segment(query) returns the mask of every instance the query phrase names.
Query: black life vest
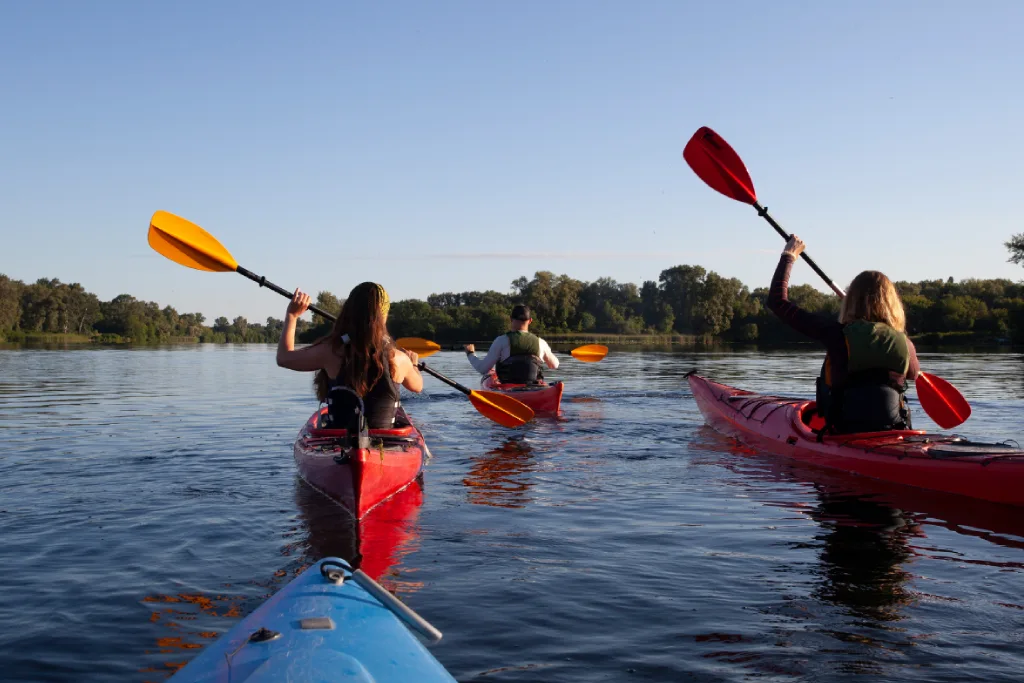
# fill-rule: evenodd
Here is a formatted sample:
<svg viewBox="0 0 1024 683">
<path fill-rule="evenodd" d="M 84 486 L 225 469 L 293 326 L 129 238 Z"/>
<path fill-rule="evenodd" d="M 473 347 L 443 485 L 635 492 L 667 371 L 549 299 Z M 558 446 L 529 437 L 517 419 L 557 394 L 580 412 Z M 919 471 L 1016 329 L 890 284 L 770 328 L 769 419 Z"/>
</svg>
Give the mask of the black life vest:
<svg viewBox="0 0 1024 683">
<path fill-rule="evenodd" d="M 911 429 L 911 417 L 905 398 L 907 373 L 910 361 L 909 343 L 906 335 L 885 324 L 859 320 L 846 324 L 843 329 L 848 354 L 846 378 L 833 382 L 831 359 L 826 357 L 816 388 L 817 413 L 825 419 L 825 426 L 821 433 L 853 433 Z"/>
<path fill-rule="evenodd" d="M 499 381 L 503 383 L 524 384 L 536 383 L 543 379 L 543 366 L 540 356 L 540 338 L 530 332 L 513 331 L 506 334 L 510 345 L 510 356 L 496 364 L 495 368 Z"/>
<path fill-rule="evenodd" d="M 383 371 L 380 377 L 364 396 L 359 396 L 352 388 L 340 383 L 335 379 L 331 379 L 327 397 L 328 410 L 324 420 L 323 428 L 340 429 L 348 429 L 350 434 L 364 432 L 368 429 L 390 429 L 395 426 L 396 416 L 401 408 L 399 387 L 391 377 L 389 360 L 385 354 Z"/>
</svg>

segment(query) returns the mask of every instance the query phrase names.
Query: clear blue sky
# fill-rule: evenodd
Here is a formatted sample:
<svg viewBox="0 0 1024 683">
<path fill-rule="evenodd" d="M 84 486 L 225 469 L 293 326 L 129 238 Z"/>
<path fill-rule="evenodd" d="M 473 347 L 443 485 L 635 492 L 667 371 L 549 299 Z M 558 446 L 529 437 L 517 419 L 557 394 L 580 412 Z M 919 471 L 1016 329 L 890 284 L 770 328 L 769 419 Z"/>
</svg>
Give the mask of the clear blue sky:
<svg viewBox="0 0 1024 683">
<path fill-rule="evenodd" d="M 1024 2 L 861 2 L 478 2 L 73 2 L 0 3 L 0 272 L 28 282 L 44 276 L 79 282 L 105 300 L 123 292 L 208 316 L 281 317 L 286 302 L 234 274 L 200 274 L 164 260 L 146 245 L 147 220 L 157 208 L 184 215 L 219 237 L 241 264 L 284 286 L 345 294 L 358 281 L 377 279 L 398 299 L 445 291 L 507 289 L 514 278 L 544 269 L 588 280 L 603 276 L 639 283 L 678 263 L 699 264 L 757 287 L 768 283 L 782 240 L 750 209 L 704 187 L 680 158 L 686 139 L 702 124 L 715 128 L 745 159 L 761 200 L 784 226 L 804 237 L 815 260 L 842 285 L 863 268 L 882 269 L 895 279 L 1024 277 L 1024 271 L 1006 262 L 1005 239 L 1022 228 Z M 794 280 L 824 288 L 807 267 L 798 267 Z"/>
</svg>

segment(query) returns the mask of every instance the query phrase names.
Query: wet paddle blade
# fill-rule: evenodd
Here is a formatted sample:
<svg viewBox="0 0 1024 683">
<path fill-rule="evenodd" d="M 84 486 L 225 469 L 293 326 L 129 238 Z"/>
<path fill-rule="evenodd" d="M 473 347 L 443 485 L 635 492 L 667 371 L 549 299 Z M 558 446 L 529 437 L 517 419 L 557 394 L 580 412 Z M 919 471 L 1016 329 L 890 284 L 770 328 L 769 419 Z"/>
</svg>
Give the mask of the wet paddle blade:
<svg viewBox="0 0 1024 683">
<path fill-rule="evenodd" d="M 534 417 L 534 412 L 530 407 L 507 395 L 498 392 L 488 391 L 474 391 L 469 394 L 470 401 L 479 412 L 493 421 L 506 427 L 513 428 L 521 426 Z"/>
<path fill-rule="evenodd" d="M 421 358 L 429 356 L 440 351 L 441 347 L 435 342 L 420 338 L 411 337 L 395 339 L 395 344 L 400 348 L 415 352 Z"/>
<path fill-rule="evenodd" d="M 712 188 L 730 198 L 749 204 L 754 204 L 757 200 L 752 181 L 743 162 L 735 151 L 716 133 L 708 127 L 702 127 L 693 136 L 684 148 L 683 157 L 695 173 Z"/>
<path fill-rule="evenodd" d="M 579 347 L 571 351 L 571 355 L 578 360 L 582 362 L 592 363 L 599 362 L 607 356 L 608 352 L 608 347 L 596 344 L 592 344 Z"/>
<path fill-rule="evenodd" d="M 219 272 L 235 271 L 238 264 L 225 247 L 215 238 L 200 227 L 178 216 L 162 211 L 156 211 L 151 220 L 148 237 L 149 245 L 156 251 L 171 260 L 185 266 L 204 271 Z"/>
<path fill-rule="evenodd" d="M 947 381 L 939 377 L 926 373 L 919 373 L 916 382 L 916 389 L 921 406 L 931 419 L 942 429 L 950 429 L 958 426 L 967 420 L 971 414 L 971 407 L 959 391 Z"/>
</svg>

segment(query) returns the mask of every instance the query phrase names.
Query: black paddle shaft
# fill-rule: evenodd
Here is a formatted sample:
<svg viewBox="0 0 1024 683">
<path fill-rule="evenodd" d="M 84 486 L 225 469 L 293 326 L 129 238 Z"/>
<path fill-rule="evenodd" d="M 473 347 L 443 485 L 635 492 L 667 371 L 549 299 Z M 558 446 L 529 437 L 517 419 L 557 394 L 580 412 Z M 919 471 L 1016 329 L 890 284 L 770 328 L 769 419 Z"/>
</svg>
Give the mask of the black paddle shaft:
<svg viewBox="0 0 1024 683">
<path fill-rule="evenodd" d="M 842 289 L 838 288 L 834 283 L 808 255 L 806 251 L 801 253 L 802 257 L 807 263 L 825 282 L 840 298 L 844 298 L 845 294 Z M 759 216 L 763 217 L 787 242 L 791 237 L 769 214 L 765 208 L 756 201 L 752 205 L 757 211 Z"/>
<path fill-rule="evenodd" d="M 264 276 L 260 276 L 246 269 L 241 266 L 237 266 L 235 271 L 260 285 L 261 287 L 265 287 L 289 299 L 293 298 L 294 294 L 267 280 Z M 336 317 L 320 309 L 314 305 L 309 305 L 308 310 L 330 321 L 335 321 Z"/>
<path fill-rule="evenodd" d="M 434 370 L 421 361 L 418 365 L 418 369 L 429 374 L 452 387 L 467 395 L 472 393 L 470 389 L 448 378 Z"/>
</svg>

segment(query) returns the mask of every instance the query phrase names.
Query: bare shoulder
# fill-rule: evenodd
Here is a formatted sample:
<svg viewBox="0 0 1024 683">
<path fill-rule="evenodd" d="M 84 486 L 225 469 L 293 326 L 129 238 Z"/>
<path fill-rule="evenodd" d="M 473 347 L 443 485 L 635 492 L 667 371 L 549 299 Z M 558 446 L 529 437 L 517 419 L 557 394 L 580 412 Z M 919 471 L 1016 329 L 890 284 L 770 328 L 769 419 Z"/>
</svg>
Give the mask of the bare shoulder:
<svg viewBox="0 0 1024 683">
<path fill-rule="evenodd" d="M 389 358 L 393 371 L 399 371 L 403 373 L 411 366 L 411 362 L 408 356 L 402 351 L 396 347 L 392 347 L 390 351 L 390 356 Z"/>
</svg>

